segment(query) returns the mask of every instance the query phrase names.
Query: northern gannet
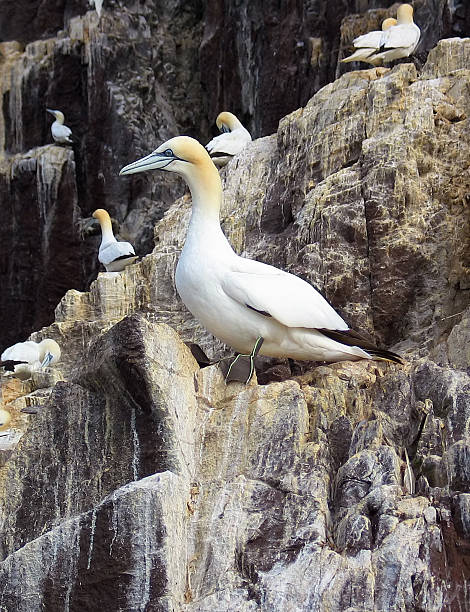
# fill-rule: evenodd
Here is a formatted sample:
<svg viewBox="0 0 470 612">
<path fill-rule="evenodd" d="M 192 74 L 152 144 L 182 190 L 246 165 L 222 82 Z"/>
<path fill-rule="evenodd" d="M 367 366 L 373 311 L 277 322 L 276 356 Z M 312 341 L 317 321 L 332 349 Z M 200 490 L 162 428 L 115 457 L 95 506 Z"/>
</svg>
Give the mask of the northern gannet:
<svg viewBox="0 0 470 612">
<path fill-rule="evenodd" d="M 56 341 L 49 339 L 45 339 L 40 342 L 28 341 L 17 343 L 4 350 L 0 358 L 0 365 L 9 370 L 6 374 L 25 380 L 31 377 L 32 372 L 36 371 L 54 364 L 59 361 L 61 354 L 60 348 Z"/>
<path fill-rule="evenodd" d="M 240 152 L 252 139 L 250 134 L 233 113 L 225 111 L 219 114 L 216 120 L 216 124 L 222 134 L 213 138 L 205 147 L 216 165 L 221 166 L 225 165 L 232 157 Z"/>
<path fill-rule="evenodd" d="M 401 363 L 400 357 L 392 352 L 379 349 L 372 343 L 352 330 L 321 295 L 308 283 L 293 275 L 266 264 L 238 256 L 233 250 L 221 229 L 219 215 L 222 199 L 222 186 L 218 171 L 203 146 L 190 137 L 178 136 L 164 143 L 151 154 L 124 167 L 119 174 L 127 175 L 153 169 L 175 172 L 184 178 L 190 189 L 192 197 L 192 214 L 185 243 L 176 270 L 176 287 L 182 300 L 191 313 L 214 335 L 249 359 L 251 373 L 255 352 L 274 357 L 289 357 L 302 360 L 335 361 L 379 358 Z"/>
<path fill-rule="evenodd" d="M 382 31 L 372 31 L 358 37 L 353 40 L 353 45 L 357 50 L 351 55 L 341 60 L 342 62 L 346 63 L 354 61 L 360 61 L 370 63 L 374 65 L 380 63 L 380 60 L 372 59 L 371 58 L 381 47 L 385 32 L 392 26 L 397 25 L 397 20 L 393 18 L 387 18 L 382 23 Z"/>
<path fill-rule="evenodd" d="M 64 115 L 61 111 L 57 110 L 46 109 L 46 111 L 55 116 L 55 120 L 51 126 L 51 130 L 54 141 L 60 144 L 73 144 L 72 136 L 72 132 L 70 128 L 64 125 Z"/>
<path fill-rule="evenodd" d="M 102 238 L 99 250 L 98 259 L 104 266 L 107 272 L 121 272 L 127 266 L 131 264 L 139 257 L 135 255 L 134 247 L 129 242 L 117 241 L 113 233 L 111 219 L 107 211 L 103 209 L 98 209 L 94 211 L 92 216 L 98 220 L 101 226 Z"/>
<path fill-rule="evenodd" d="M 391 27 L 384 33 L 380 51 L 369 59 L 379 63 L 388 63 L 394 60 L 409 57 L 417 47 L 421 33 L 419 28 L 413 21 L 413 7 L 409 4 L 401 4 L 397 11 L 397 25 Z"/>
</svg>

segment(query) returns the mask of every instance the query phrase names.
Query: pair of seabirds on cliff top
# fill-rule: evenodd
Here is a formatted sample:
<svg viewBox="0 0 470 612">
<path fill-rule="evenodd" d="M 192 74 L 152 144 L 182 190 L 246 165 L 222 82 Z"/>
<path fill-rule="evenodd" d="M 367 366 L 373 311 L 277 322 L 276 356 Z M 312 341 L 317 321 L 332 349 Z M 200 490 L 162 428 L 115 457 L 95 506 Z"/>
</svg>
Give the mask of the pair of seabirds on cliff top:
<svg viewBox="0 0 470 612">
<path fill-rule="evenodd" d="M 413 21 L 413 7 L 408 4 L 403 4 L 398 7 L 397 14 L 397 20 L 390 18 L 383 21 L 382 26 L 382 31 L 372 31 L 353 40 L 353 44 L 357 51 L 340 61 L 345 63 L 356 61 L 361 61 L 377 65 L 408 57 L 413 53 L 417 46 L 420 38 L 420 29 Z"/>
<path fill-rule="evenodd" d="M 254 370 L 253 359 L 257 353 L 274 357 L 288 357 L 301 360 L 334 361 L 378 358 L 401 363 L 401 357 L 391 352 L 379 349 L 370 341 L 352 330 L 323 297 L 310 284 L 295 276 L 263 263 L 238 256 L 233 250 L 220 227 L 219 213 L 222 201 L 222 185 L 218 171 L 203 146 L 190 137 L 178 136 L 164 143 L 151 154 L 124 167 L 119 174 L 127 175 L 153 169 L 176 173 L 183 177 L 190 189 L 192 197 L 192 213 L 185 243 L 177 265 L 175 279 L 178 292 L 186 307 L 204 327 L 222 341 L 240 353 L 232 362 L 226 379 L 248 382 Z"/>
<path fill-rule="evenodd" d="M 0 365 L 8 371 L 6 374 L 24 380 L 30 378 L 32 373 L 55 364 L 60 360 L 61 350 L 57 342 L 51 339 L 45 339 L 38 343 L 31 341 L 20 342 L 13 345 L 4 350 L 0 358 Z"/>
</svg>

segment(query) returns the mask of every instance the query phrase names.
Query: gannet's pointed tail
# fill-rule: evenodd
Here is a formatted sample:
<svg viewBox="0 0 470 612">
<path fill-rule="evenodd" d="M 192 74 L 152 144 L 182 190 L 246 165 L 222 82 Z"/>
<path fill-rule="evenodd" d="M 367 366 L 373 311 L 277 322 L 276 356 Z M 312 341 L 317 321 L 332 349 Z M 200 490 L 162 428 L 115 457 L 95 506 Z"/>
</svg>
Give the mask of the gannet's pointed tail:
<svg viewBox="0 0 470 612">
<path fill-rule="evenodd" d="M 10 371 L 11 372 L 15 371 L 14 370 L 16 365 L 18 365 L 26 363 L 25 361 L 6 360 L 4 361 L 0 361 L 0 367 L 3 367 L 6 372 Z"/>
<path fill-rule="evenodd" d="M 371 340 L 362 334 L 351 329 L 343 331 L 339 330 L 319 329 L 318 331 L 329 338 L 346 346 L 356 346 L 364 350 L 377 360 L 383 360 L 401 364 L 405 363 L 404 362 L 400 355 L 388 350 L 378 348 Z"/>
</svg>

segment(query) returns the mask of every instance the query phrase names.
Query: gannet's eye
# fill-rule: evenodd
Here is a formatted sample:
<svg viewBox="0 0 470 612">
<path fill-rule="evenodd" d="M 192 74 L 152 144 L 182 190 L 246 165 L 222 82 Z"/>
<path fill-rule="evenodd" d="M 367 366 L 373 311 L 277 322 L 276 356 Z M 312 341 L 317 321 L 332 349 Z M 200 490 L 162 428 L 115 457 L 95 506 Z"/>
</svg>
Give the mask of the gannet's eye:
<svg viewBox="0 0 470 612">
<path fill-rule="evenodd" d="M 174 157 L 174 154 L 172 150 L 170 149 L 166 149 L 163 153 L 164 156 L 169 157 Z"/>
</svg>

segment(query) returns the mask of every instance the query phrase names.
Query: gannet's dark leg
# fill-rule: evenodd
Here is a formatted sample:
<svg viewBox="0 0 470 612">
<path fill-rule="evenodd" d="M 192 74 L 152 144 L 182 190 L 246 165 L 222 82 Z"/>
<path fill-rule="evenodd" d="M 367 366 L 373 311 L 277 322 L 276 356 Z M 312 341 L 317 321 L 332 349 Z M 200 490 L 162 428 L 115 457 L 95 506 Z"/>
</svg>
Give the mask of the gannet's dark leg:
<svg viewBox="0 0 470 612">
<path fill-rule="evenodd" d="M 243 383 L 248 384 L 255 370 L 254 359 L 258 353 L 263 343 L 264 338 L 258 337 L 250 354 L 238 354 L 231 363 L 225 378 L 226 383 L 233 381 L 243 382 Z"/>
</svg>

